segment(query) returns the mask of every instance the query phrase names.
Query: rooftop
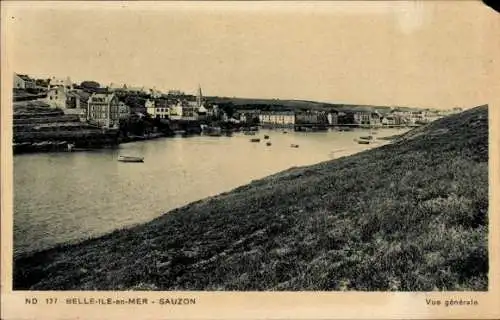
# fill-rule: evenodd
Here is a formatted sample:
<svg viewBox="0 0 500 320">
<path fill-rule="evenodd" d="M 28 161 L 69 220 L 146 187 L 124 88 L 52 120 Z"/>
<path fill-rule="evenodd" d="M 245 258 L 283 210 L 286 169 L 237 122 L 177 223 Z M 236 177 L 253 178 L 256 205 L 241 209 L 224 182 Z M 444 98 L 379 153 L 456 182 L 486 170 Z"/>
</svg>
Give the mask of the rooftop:
<svg viewBox="0 0 500 320">
<path fill-rule="evenodd" d="M 89 99 L 89 102 L 104 102 L 109 103 L 115 96 L 115 94 L 111 93 L 95 93 L 91 95 Z"/>
</svg>

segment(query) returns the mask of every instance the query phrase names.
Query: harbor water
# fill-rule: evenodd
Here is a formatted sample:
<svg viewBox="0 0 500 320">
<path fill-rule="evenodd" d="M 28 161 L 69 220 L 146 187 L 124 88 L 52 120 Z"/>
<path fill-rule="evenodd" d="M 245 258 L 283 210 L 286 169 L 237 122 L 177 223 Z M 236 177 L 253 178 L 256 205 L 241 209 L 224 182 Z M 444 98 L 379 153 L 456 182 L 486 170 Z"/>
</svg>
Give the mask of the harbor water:
<svg viewBox="0 0 500 320">
<path fill-rule="evenodd" d="M 14 253 L 18 254 L 48 248 L 60 243 L 80 240 L 101 235 L 119 228 L 149 221 L 173 209 L 197 200 L 228 191 L 252 181 L 292 167 L 308 165 L 356 153 L 381 144 L 360 145 L 353 140 L 360 136 L 369 134 L 368 130 L 357 130 L 344 132 L 335 131 L 307 133 L 290 131 L 286 134 L 281 130 L 262 130 L 252 137 L 239 132 L 230 137 L 215 137 L 203 136 L 167 138 L 123 144 L 116 149 L 76 152 L 25 154 L 14 156 Z M 125 163 L 117 161 L 119 155 L 144 157 L 144 163 Z M 378 132 L 377 137 L 389 136 L 403 132 L 396 129 L 383 129 Z M 261 138 L 260 142 L 250 142 L 250 138 Z M 291 144 L 297 144 L 299 148 L 292 148 Z M 269 140 L 264 139 L 264 135 L 269 135 Z M 268 140 L 273 143 L 266 146 Z"/>
</svg>

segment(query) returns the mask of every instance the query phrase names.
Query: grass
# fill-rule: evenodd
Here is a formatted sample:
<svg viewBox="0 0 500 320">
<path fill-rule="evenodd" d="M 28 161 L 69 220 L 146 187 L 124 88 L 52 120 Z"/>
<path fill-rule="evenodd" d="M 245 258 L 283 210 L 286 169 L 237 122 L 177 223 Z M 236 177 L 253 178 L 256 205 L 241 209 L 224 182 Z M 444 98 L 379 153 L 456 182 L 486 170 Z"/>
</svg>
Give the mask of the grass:
<svg viewBox="0 0 500 320">
<path fill-rule="evenodd" d="M 392 144 L 347 157 L 307 167 L 291 169 L 211 198 L 204 199 L 168 213 L 148 223 L 117 231 L 96 239 L 90 239 L 77 244 L 66 245 L 16 258 L 14 264 L 14 288 L 37 290 L 350 290 L 377 291 L 488 290 L 488 107 L 482 106 L 440 120 L 402 135 Z"/>
<path fill-rule="evenodd" d="M 239 109 L 243 110 L 248 109 L 281 110 L 292 110 L 299 111 L 304 110 L 329 111 L 333 109 L 344 112 L 367 111 L 372 111 L 376 110 L 381 111 L 390 111 L 390 107 L 386 106 L 363 105 L 335 103 L 331 103 L 303 100 L 271 99 L 224 97 L 206 97 L 206 99 L 212 103 L 219 104 L 230 103 Z M 409 110 L 412 108 L 404 107 L 400 107 L 401 110 Z"/>
</svg>

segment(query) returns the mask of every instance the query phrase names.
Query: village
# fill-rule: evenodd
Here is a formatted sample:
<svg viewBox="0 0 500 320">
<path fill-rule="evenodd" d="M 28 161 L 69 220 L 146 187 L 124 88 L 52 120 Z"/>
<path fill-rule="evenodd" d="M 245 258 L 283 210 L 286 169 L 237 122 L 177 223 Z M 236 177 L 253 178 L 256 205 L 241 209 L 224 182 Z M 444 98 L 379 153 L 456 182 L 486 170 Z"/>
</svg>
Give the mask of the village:
<svg viewBox="0 0 500 320">
<path fill-rule="evenodd" d="M 84 81 L 79 84 L 73 82 L 70 77 L 63 78 L 35 79 L 27 75 L 14 74 L 13 90 L 14 110 L 13 114 L 14 152 L 65 149 L 68 144 L 84 149 L 167 136 L 197 134 L 216 135 L 230 134 L 236 131 L 255 131 L 259 128 L 284 128 L 297 131 L 323 131 L 332 128 L 339 130 L 349 130 L 354 127 L 382 128 L 387 127 L 412 127 L 424 125 L 449 114 L 460 112 L 460 107 L 449 110 L 441 110 L 392 106 L 377 107 L 373 106 L 322 104 L 311 102 L 296 102 L 292 100 L 271 100 L 255 102 L 248 100 L 204 96 L 200 85 L 195 94 L 187 94 L 179 90 L 160 91 L 154 88 L 110 84 L 105 87 L 94 81 Z"/>
</svg>

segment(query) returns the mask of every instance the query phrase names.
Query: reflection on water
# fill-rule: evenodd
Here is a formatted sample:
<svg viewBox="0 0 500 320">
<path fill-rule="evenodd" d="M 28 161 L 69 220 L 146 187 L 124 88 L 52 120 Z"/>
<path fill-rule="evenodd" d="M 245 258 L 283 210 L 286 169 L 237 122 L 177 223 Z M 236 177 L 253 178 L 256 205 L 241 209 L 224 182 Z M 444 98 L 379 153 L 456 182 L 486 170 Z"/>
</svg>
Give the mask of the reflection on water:
<svg viewBox="0 0 500 320">
<path fill-rule="evenodd" d="M 250 137 L 238 133 L 231 137 L 212 137 L 198 136 L 187 138 L 169 138 L 125 144 L 116 149 L 84 152 L 16 155 L 14 161 L 14 249 L 17 253 L 50 247 L 58 243 L 96 236 L 129 225 L 148 221 L 170 210 L 196 200 L 227 191 L 251 181 L 291 167 L 312 164 L 354 153 L 369 148 L 352 141 L 364 132 L 359 131 L 345 132 L 300 133 L 262 130 L 259 134 L 261 143 L 249 143 Z M 145 156 L 145 163 L 121 163 L 116 160 L 119 155 Z M 397 130 L 388 129 L 379 131 L 379 137 L 396 134 Z M 265 145 L 264 134 L 270 135 L 271 146 Z M 291 148 L 290 144 L 298 144 L 300 148 Z"/>
</svg>

